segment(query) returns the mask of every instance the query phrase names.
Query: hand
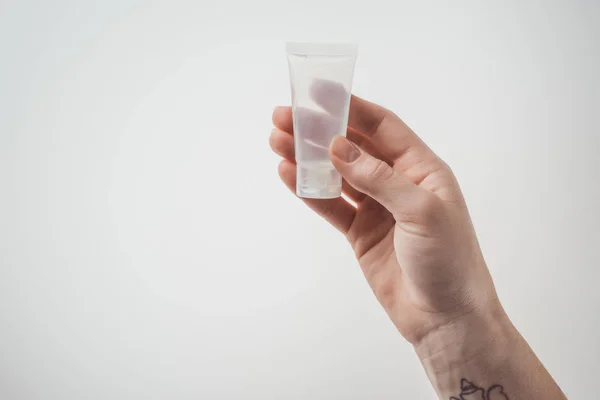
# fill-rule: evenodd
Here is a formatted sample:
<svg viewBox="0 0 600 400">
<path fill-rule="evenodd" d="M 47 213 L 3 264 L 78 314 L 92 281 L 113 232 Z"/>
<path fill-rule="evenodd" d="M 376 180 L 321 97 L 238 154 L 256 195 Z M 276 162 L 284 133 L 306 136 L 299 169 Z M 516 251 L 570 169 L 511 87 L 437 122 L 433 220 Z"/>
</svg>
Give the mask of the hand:
<svg viewBox="0 0 600 400">
<path fill-rule="evenodd" d="M 386 109 L 356 97 L 351 98 L 347 138 L 335 137 L 329 148 L 331 161 L 344 178 L 342 190 L 351 203 L 342 198 L 324 200 L 302 199 L 305 203 L 346 235 L 355 252 L 358 261 L 374 293 L 399 331 L 414 347 L 440 399 L 479 399 L 500 400 L 515 396 L 519 398 L 565 400 L 565 396 L 505 314 L 499 302 L 482 254 L 459 186 L 449 167 L 432 152 L 399 118 Z M 279 167 L 280 179 L 295 192 L 296 167 L 294 163 L 294 146 L 291 108 L 279 107 L 273 113 L 274 129 L 269 140 L 273 150 L 284 158 Z M 312 88 L 313 100 L 325 110 L 329 110 L 332 90 L 321 84 Z M 316 130 L 326 128 L 327 113 L 318 112 L 309 117 Z"/>
<path fill-rule="evenodd" d="M 351 101 L 347 137 L 335 137 L 330 146 L 331 161 L 344 178 L 343 191 L 358 207 L 342 198 L 325 200 L 303 199 L 306 204 L 345 234 L 355 252 L 358 261 L 376 297 L 402 335 L 414 345 L 430 333 L 475 311 L 500 309 L 493 284 L 481 253 L 466 205 L 456 180 L 450 168 L 426 146 L 418 136 L 393 113 L 377 105 L 354 96 Z M 279 167 L 280 177 L 291 190 L 295 190 L 296 171 L 291 107 L 277 107 L 273 114 L 274 129 L 270 138 L 271 149 L 284 158 Z M 319 104 L 318 91 L 313 94 Z"/>
</svg>

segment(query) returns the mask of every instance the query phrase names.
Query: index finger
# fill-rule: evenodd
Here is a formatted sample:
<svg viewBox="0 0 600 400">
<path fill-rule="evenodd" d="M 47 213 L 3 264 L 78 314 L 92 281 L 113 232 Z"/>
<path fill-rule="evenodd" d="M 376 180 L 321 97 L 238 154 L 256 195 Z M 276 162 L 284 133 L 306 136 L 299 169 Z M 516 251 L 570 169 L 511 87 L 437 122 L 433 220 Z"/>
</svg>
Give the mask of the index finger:
<svg viewBox="0 0 600 400">
<path fill-rule="evenodd" d="M 346 136 L 352 141 L 358 145 L 369 154 L 390 164 L 393 162 L 383 155 L 366 136 L 351 127 L 348 127 Z M 272 119 L 274 126 L 283 131 L 288 133 L 293 134 L 293 124 L 292 107 L 279 106 L 274 109 Z M 312 118 L 318 121 L 319 119 L 328 118 L 328 114 L 313 112 Z M 324 111 L 328 111 L 326 107 L 323 107 Z"/>
<path fill-rule="evenodd" d="M 390 111 L 374 103 L 365 100 L 356 96 L 352 95 L 350 105 L 349 124 L 370 138 L 373 143 L 392 160 L 397 160 L 411 148 L 418 150 L 424 153 L 430 151 L 422 140 L 398 117 Z"/>
<path fill-rule="evenodd" d="M 419 152 L 421 157 L 434 154 L 419 137 L 398 117 L 390 111 L 376 104 L 353 95 L 351 95 L 348 125 L 368 137 L 385 158 L 396 161 L 410 149 Z M 336 83 L 322 80 L 316 80 L 311 89 L 311 94 L 315 102 L 325 109 L 331 112 L 333 106 L 332 96 L 335 95 L 336 104 L 339 104 L 340 90 L 340 85 Z"/>
</svg>

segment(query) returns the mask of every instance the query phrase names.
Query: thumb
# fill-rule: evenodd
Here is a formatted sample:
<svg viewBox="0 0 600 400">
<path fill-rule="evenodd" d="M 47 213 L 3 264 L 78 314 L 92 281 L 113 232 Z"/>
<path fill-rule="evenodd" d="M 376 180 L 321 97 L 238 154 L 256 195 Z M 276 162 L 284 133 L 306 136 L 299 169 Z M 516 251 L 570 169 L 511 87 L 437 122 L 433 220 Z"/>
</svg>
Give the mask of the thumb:
<svg viewBox="0 0 600 400">
<path fill-rule="evenodd" d="M 333 164 L 349 184 L 357 190 L 370 196 L 381 204 L 396 217 L 407 212 L 411 214 L 415 211 L 412 206 L 421 203 L 424 193 L 415 185 L 391 167 L 387 163 L 372 156 L 344 137 L 338 136 L 332 141 L 330 149 L 330 156 Z"/>
</svg>

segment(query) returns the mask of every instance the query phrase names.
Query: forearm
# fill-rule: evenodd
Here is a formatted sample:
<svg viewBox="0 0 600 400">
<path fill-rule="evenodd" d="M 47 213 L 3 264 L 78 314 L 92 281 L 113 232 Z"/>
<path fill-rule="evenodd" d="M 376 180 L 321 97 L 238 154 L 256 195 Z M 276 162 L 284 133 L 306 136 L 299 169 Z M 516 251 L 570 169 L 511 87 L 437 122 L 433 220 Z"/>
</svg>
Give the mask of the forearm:
<svg viewBox="0 0 600 400">
<path fill-rule="evenodd" d="M 442 326 L 422 339 L 415 347 L 417 353 L 440 399 L 479 400 L 532 400 L 536 399 L 553 400 L 567 399 L 525 341 L 511 323 L 502 309 L 491 312 L 474 313 L 455 322 Z"/>
</svg>

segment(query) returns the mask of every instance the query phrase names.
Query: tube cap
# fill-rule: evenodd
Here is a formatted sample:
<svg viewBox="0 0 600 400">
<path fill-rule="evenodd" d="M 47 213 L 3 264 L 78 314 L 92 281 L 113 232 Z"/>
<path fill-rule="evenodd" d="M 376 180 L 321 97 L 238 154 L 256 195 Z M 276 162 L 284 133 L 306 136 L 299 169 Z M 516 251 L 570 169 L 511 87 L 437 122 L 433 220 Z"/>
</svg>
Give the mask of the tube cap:
<svg viewBox="0 0 600 400">
<path fill-rule="evenodd" d="M 296 194 L 300 197 L 306 198 L 325 199 L 335 198 L 341 196 L 341 188 L 342 178 L 338 171 L 331 165 L 317 168 L 312 168 L 297 166 L 297 175 Z"/>
</svg>

